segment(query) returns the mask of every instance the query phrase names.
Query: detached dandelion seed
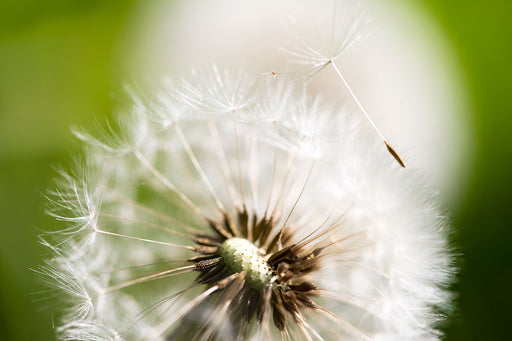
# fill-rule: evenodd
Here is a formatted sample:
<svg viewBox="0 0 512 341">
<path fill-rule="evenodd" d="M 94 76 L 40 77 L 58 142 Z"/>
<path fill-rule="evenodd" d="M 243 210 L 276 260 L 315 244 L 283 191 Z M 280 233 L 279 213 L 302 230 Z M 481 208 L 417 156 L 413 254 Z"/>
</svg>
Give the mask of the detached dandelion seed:
<svg viewBox="0 0 512 341">
<path fill-rule="evenodd" d="M 58 188 L 52 195 L 50 213 L 70 223 L 68 229 L 45 237 L 45 242 L 55 254 L 44 271 L 69 298 L 69 305 L 57 331 L 62 340 L 366 340 L 437 339 L 440 334 L 435 328 L 450 303 L 450 295 L 445 289 L 453 274 L 444 221 L 435 207 L 432 196 L 414 170 L 399 170 L 362 123 L 361 116 L 322 103 L 322 98 L 310 98 L 303 89 L 304 85 L 278 77 L 213 67 L 209 72 L 194 71 L 192 78 L 149 99 L 135 97 L 132 115 L 123 119 L 122 135 L 96 138 L 82 132 L 76 134 L 90 146 L 78 172 L 62 175 Z"/>
<path fill-rule="evenodd" d="M 371 21 L 371 17 L 358 4 L 344 12 L 333 10 L 331 22 L 329 29 L 329 33 L 330 42 L 324 52 L 319 48 L 314 47 L 300 36 L 296 34 L 293 43 L 288 42 L 288 47 L 283 49 L 297 60 L 294 62 L 307 66 L 307 78 L 309 79 L 330 65 L 345 87 L 348 91 L 352 99 L 356 102 L 358 107 L 371 126 L 382 140 L 391 156 L 397 161 L 399 165 L 405 168 L 406 166 L 405 162 L 396 150 L 392 147 L 359 100 L 337 65 L 335 60 L 342 55 L 364 36 L 364 32 Z"/>
</svg>

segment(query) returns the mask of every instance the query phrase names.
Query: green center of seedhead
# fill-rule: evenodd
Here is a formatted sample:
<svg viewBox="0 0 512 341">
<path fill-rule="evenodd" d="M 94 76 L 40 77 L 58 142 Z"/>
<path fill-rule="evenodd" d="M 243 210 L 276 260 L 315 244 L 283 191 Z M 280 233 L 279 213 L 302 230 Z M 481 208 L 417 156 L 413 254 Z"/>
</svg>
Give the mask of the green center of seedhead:
<svg viewBox="0 0 512 341">
<path fill-rule="evenodd" d="M 261 256 L 258 248 L 251 242 L 246 239 L 240 238 L 230 238 L 223 242 L 219 249 L 219 253 L 227 267 L 232 271 L 236 273 L 242 271 L 246 271 L 246 278 L 247 283 L 257 290 L 261 289 L 264 285 L 269 285 L 274 275 L 272 269 L 265 259 Z"/>
</svg>

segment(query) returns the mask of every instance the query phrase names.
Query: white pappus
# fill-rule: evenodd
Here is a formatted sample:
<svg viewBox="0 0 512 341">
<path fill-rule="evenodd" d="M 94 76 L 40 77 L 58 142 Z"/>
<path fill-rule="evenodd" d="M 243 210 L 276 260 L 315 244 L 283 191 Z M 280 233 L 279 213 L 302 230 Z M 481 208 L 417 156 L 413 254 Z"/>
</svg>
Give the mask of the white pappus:
<svg viewBox="0 0 512 341">
<path fill-rule="evenodd" d="M 55 254 L 42 270 L 69 302 L 57 331 L 61 340 L 340 340 L 435 340 L 441 336 L 436 327 L 450 303 L 449 285 L 454 272 L 445 221 L 435 204 L 435 196 L 415 170 L 400 167 L 382 145 L 382 141 L 362 114 L 324 102 L 320 97 L 313 98 L 304 91 L 307 81 L 291 81 L 278 74 L 253 74 L 214 66 L 208 71 L 195 71 L 189 80 L 167 85 L 164 90 L 148 98 L 134 95 L 132 113 L 122 117 L 118 134 L 113 129 L 100 139 L 78 131 L 77 135 L 89 144 L 84 159 L 74 172 L 62 172 L 59 183 L 51 198 L 51 214 L 69 224 L 67 229 L 42 237 Z M 339 43 L 350 47 L 351 43 L 341 39 Z"/>
</svg>

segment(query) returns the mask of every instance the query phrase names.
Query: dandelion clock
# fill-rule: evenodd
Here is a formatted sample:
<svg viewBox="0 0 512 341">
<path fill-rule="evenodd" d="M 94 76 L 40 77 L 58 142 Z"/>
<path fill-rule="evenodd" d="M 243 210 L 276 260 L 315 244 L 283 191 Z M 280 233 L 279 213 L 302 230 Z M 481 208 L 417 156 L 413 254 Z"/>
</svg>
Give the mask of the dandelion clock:
<svg viewBox="0 0 512 341">
<path fill-rule="evenodd" d="M 60 172 L 58 183 L 49 195 L 50 213 L 67 224 L 65 229 L 41 237 L 53 254 L 42 271 L 65 302 L 56 331 L 61 340 L 436 340 L 442 335 L 436 328 L 451 304 L 448 289 L 454 272 L 445 221 L 437 207 L 435 193 L 426 183 L 420 170 L 405 166 L 412 155 L 402 155 L 383 135 L 338 66 L 335 59 L 363 39 L 370 16 L 360 7 L 333 7 L 334 14 L 342 13 L 328 54 L 298 34 L 285 49 L 298 63 L 290 63 L 289 69 L 255 71 L 248 66 L 216 64 L 198 67 L 179 79 L 165 79 L 159 89 L 149 93 L 130 89 L 130 110 L 119 117 L 119 124 L 95 135 L 76 130 L 77 137 L 85 143 L 85 151 L 73 170 Z M 332 101 L 320 91 L 309 92 L 312 80 L 323 72 L 331 72 L 339 81 L 340 101 Z"/>
</svg>

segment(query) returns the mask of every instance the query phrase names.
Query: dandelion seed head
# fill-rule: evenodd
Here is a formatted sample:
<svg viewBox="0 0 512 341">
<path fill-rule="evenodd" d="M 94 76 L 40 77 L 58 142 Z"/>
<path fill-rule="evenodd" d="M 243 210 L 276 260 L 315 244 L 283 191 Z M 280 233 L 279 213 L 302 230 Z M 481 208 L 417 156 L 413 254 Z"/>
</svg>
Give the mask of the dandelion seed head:
<svg viewBox="0 0 512 341">
<path fill-rule="evenodd" d="M 161 92 L 146 97 L 131 91 L 133 109 L 123 117 L 119 127 L 108 127 L 98 137 L 77 131 L 77 136 L 87 144 L 87 153 L 77 172 L 61 172 L 61 182 L 50 196 L 50 214 L 68 223 L 68 228 L 48 236 L 47 244 L 55 254 L 43 271 L 68 298 L 68 308 L 57 331 L 62 340 L 177 340 L 186 339 L 209 340 L 233 339 L 332 340 L 438 339 L 436 324 L 451 298 L 447 290 L 454 269 L 446 236 L 446 223 L 433 203 L 435 198 L 416 169 L 400 169 L 362 117 L 345 106 L 326 104 L 323 96 L 312 97 L 298 81 L 212 65 L 208 71 L 193 71 L 191 77 L 180 82 L 166 81 Z"/>
</svg>

